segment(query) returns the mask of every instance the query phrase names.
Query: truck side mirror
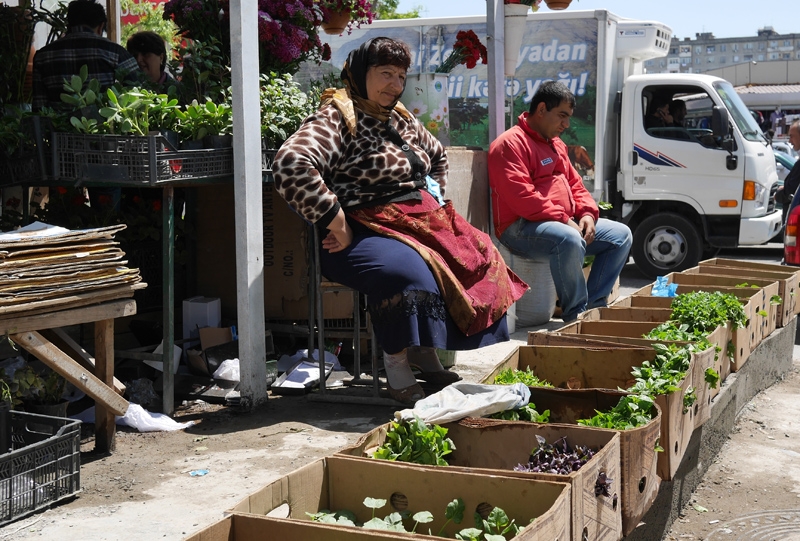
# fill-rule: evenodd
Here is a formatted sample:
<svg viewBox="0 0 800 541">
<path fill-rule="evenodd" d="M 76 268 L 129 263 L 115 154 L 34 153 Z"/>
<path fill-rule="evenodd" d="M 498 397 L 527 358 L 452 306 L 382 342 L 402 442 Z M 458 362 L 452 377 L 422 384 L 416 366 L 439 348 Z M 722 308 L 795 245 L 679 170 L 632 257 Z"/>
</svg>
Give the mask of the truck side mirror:
<svg viewBox="0 0 800 541">
<path fill-rule="evenodd" d="M 714 106 L 712 110 L 711 124 L 713 136 L 717 138 L 723 138 L 729 134 L 729 122 L 728 111 L 724 107 Z"/>
</svg>

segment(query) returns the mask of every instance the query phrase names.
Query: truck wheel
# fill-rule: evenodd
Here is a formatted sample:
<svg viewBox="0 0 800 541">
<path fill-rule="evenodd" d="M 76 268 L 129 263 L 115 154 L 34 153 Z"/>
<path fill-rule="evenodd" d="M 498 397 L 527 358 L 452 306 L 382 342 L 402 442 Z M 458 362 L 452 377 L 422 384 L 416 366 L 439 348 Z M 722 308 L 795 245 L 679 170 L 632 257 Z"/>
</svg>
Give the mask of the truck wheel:
<svg viewBox="0 0 800 541">
<path fill-rule="evenodd" d="M 683 270 L 697 265 L 701 257 L 703 244 L 695 226 L 691 222 L 676 214 L 668 213 L 662 213 L 648 217 L 639 224 L 634 231 L 633 238 L 632 254 L 636 265 L 645 276 L 651 279 L 666 274 Z"/>
</svg>

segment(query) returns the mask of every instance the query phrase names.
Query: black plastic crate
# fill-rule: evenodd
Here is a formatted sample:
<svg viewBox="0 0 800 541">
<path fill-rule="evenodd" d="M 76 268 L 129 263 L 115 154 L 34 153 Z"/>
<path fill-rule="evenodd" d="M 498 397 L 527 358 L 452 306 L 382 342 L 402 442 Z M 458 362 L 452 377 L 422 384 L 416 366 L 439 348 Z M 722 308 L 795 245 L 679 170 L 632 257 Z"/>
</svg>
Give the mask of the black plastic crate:
<svg viewBox="0 0 800 541">
<path fill-rule="evenodd" d="M 8 425 L 5 432 L 10 431 L 12 450 L 0 456 L 0 526 L 45 508 L 80 491 L 80 421 L 16 411 L 10 411 L 8 415 Z"/>
<path fill-rule="evenodd" d="M 177 150 L 161 135 L 136 136 L 92 135 L 65 133 L 53 133 L 52 138 L 52 176 L 57 181 L 99 182 L 115 185 L 151 185 L 233 176 L 233 148 L 186 150 Z"/>
</svg>

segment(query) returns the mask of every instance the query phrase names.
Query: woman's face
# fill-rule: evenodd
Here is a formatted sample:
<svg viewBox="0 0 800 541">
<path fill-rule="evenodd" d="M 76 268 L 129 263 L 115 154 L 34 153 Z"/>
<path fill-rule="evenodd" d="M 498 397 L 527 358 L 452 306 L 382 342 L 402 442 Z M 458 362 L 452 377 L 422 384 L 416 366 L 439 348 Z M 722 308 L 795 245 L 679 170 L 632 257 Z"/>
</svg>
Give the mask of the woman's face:
<svg viewBox="0 0 800 541">
<path fill-rule="evenodd" d="M 378 103 L 384 107 L 389 107 L 398 100 L 403 91 L 406 77 L 406 70 L 400 67 L 389 65 L 375 66 L 368 69 L 366 76 L 367 99 Z"/>
<path fill-rule="evenodd" d="M 158 82 L 161 77 L 161 65 L 163 61 L 163 56 L 148 52 L 146 53 L 139 52 L 134 55 L 140 68 L 144 73 L 150 82 Z"/>
</svg>

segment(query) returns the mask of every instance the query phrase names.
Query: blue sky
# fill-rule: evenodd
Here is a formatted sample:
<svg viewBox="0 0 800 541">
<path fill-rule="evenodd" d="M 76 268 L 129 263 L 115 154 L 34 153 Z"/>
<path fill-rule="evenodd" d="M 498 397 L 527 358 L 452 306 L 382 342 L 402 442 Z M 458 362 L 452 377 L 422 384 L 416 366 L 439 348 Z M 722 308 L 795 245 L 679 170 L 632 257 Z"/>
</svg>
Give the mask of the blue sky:
<svg viewBox="0 0 800 541">
<path fill-rule="evenodd" d="M 625 18 L 660 21 L 671 27 L 674 35 L 681 39 L 685 37 L 695 38 L 695 33 L 711 32 L 717 37 L 738 37 L 755 36 L 759 28 L 771 26 L 780 34 L 800 33 L 800 12 L 789 0 L 670 0 L 573 0 L 568 10 L 583 10 L 606 9 Z M 462 16 L 486 14 L 486 0 L 400 0 L 398 11 L 406 11 L 416 6 L 423 6 L 422 17 Z M 541 10 L 549 10 L 543 2 Z"/>
</svg>

